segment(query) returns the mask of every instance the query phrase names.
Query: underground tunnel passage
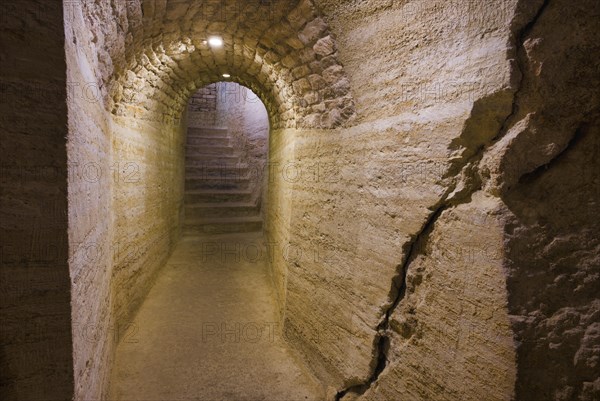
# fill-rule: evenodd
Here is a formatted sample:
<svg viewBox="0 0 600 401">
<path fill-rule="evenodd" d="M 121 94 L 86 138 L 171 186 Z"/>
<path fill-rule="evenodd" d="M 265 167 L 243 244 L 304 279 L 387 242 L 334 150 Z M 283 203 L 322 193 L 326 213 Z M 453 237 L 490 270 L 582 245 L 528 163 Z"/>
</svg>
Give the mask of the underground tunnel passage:
<svg viewBox="0 0 600 401">
<path fill-rule="evenodd" d="M 88 0 L 82 1 L 6 0 L 1 3 L 0 69 L 2 153 L 1 200 L 1 397 L 8 400 L 321 400 L 592 401 L 600 398 L 600 316 L 600 231 L 597 208 L 600 191 L 600 80 L 598 73 L 600 3 L 594 0 L 408 1 L 263 0 Z"/>
<path fill-rule="evenodd" d="M 274 295 L 269 282 L 267 264 L 278 248 L 267 245 L 262 235 L 262 212 L 268 181 L 267 145 L 269 129 L 268 113 L 259 98 L 247 88 L 231 82 L 221 82 L 199 89 L 188 102 L 185 156 L 184 216 L 182 236 L 136 315 L 133 323 L 125 328 L 124 336 L 117 350 L 111 380 L 110 400 L 193 399 L 201 394 L 204 399 L 266 399 L 289 400 L 323 399 L 322 390 L 315 380 L 296 360 L 280 337 Z"/>
</svg>

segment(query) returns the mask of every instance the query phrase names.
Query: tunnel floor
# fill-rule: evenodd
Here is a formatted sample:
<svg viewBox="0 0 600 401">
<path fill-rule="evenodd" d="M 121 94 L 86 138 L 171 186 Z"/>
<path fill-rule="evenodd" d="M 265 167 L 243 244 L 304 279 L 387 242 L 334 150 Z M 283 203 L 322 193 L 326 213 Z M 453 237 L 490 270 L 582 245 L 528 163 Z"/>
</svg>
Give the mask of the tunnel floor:
<svg viewBox="0 0 600 401">
<path fill-rule="evenodd" d="M 160 274 L 130 327 L 119 344 L 111 381 L 111 400 L 215 400 L 279 401 L 320 400 L 324 398 L 321 387 L 293 354 L 279 334 L 276 303 L 267 270 L 267 259 L 255 252 L 263 243 L 261 232 L 204 236 L 184 236 Z"/>
</svg>

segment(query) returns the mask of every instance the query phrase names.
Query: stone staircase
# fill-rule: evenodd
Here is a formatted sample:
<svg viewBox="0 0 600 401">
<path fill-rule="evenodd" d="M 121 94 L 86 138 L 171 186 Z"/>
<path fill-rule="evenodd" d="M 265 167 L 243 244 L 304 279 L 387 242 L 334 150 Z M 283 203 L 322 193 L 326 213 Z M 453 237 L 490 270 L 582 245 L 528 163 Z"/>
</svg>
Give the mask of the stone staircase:
<svg viewBox="0 0 600 401">
<path fill-rule="evenodd" d="M 262 220 L 260 214 L 260 206 L 252 197 L 253 192 L 251 186 L 249 165 L 240 163 L 240 155 L 236 153 L 232 145 L 227 129 L 207 128 L 189 128 L 187 136 L 185 170 L 185 217 L 183 233 L 187 235 L 198 235 L 262 231 Z"/>
</svg>

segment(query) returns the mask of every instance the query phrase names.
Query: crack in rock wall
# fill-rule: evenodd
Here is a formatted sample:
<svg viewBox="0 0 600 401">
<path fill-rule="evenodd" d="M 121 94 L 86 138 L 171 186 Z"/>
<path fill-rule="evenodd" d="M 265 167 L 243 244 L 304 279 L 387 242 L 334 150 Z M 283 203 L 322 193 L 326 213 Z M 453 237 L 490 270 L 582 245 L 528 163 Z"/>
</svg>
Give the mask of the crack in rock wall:
<svg viewBox="0 0 600 401">
<path fill-rule="evenodd" d="M 390 282 L 400 286 L 398 262 L 407 259 L 410 245 L 438 208 L 445 203 L 457 203 L 477 189 L 478 181 L 471 170 L 481 151 L 498 133 L 512 109 L 513 94 L 519 88 L 514 78 L 514 65 L 507 56 L 515 52 L 510 42 L 515 2 L 504 2 L 501 11 L 486 4 L 479 5 L 436 2 L 394 3 L 382 8 L 377 3 L 338 5 L 325 1 L 319 3 L 335 34 L 357 104 L 357 118 L 354 124 L 324 137 L 317 132 L 297 130 L 290 146 L 294 151 L 279 155 L 291 162 L 299 162 L 307 172 L 317 163 L 326 173 L 318 181 L 310 174 L 292 182 L 281 179 L 270 191 L 277 193 L 291 191 L 292 205 L 273 216 L 273 220 L 289 220 L 289 228 L 279 231 L 285 240 L 302 251 L 303 258 L 282 260 L 282 290 L 286 295 L 284 316 L 287 339 L 303 352 L 308 363 L 329 388 L 330 398 L 340 397 L 350 389 L 364 392 L 364 384 L 373 382 L 373 372 L 383 375 L 381 353 L 389 345 L 382 341 L 385 317 L 394 302 L 395 287 L 390 294 Z M 491 348 L 508 366 L 494 384 L 509 394 L 514 380 L 514 363 L 509 330 L 504 330 Z M 504 284 L 497 259 L 480 269 L 489 272 L 489 286 Z M 496 373 L 493 368 L 474 363 L 481 372 L 468 378 L 474 383 Z M 507 304 L 501 290 L 482 302 L 482 307 Z M 508 327 L 506 309 L 501 308 L 492 324 Z M 458 355 L 473 346 L 485 344 L 464 339 L 460 344 Z M 440 314 L 455 305 L 440 300 Z M 454 369 L 456 378 L 465 378 L 458 363 Z M 270 151 L 277 156 L 279 145 Z M 438 342 L 431 336 L 432 347 Z M 392 372 L 388 377 L 399 378 Z"/>
<path fill-rule="evenodd" d="M 595 262 L 597 226 L 593 225 L 575 237 L 583 242 L 581 268 L 590 274 L 572 272 L 561 276 L 581 292 L 573 302 L 545 302 L 564 306 L 553 317 L 565 327 L 554 328 L 545 306 L 526 317 L 513 317 L 514 299 L 523 300 L 520 287 L 507 273 L 509 268 L 526 275 L 531 269 L 526 252 L 519 254 L 521 267 L 505 251 L 507 237 L 515 242 L 513 209 L 504 196 L 523 174 L 541 168 L 568 144 L 580 122 L 593 122 L 597 105 L 597 66 L 588 55 L 597 53 L 591 29 L 595 6 L 588 2 L 575 8 L 560 2 L 443 3 L 434 1 L 337 3 L 325 0 L 318 2 L 339 41 L 340 58 L 346 67 L 357 104 L 357 120 L 354 126 L 339 130 L 328 142 L 313 132 L 297 131 L 285 147 L 288 162 L 301 162 L 307 171 L 315 163 L 328 164 L 336 178 L 316 183 L 311 175 L 292 183 L 280 178 L 272 192 L 289 192 L 293 203 L 273 215 L 278 224 L 289 222 L 286 228 L 277 227 L 282 238 L 297 248 L 304 257 L 280 258 L 282 293 L 287 294 L 284 315 L 287 338 L 300 349 L 315 372 L 329 387 L 330 399 L 532 399 L 541 393 L 559 399 L 594 399 L 598 383 L 591 374 L 596 356 L 595 300 L 586 288 L 597 284 Z M 571 202 L 586 208 L 596 192 L 596 176 L 586 171 L 579 182 L 590 184 L 589 197 Z M 569 327 L 575 331 L 565 341 L 544 340 L 544 331 L 557 336 Z M 559 25 L 559 14 L 570 18 L 564 31 L 551 28 Z M 537 59 L 535 50 L 546 47 L 548 52 Z M 396 265 L 393 254 L 410 263 Z M 588 205 L 586 211 L 569 213 L 584 216 L 594 208 Z M 551 374 L 547 370 L 557 365 L 565 367 Z M 538 237 L 547 226 L 536 224 Z M 547 282 L 561 277 L 550 271 Z M 478 83 L 467 90 L 470 77 Z M 532 241 L 533 227 L 524 238 Z M 381 285 L 392 282 L 392 291 Z M 518 282 L 527 287 L 527 277 Z M 524 334 L 529 342 L 518 342 Z M 552 298 L 551 292 L 538 298 Z M 541 378 L 547 372 L 553 379 Z"/>
<path fill-rule="evenodd" d="M 2 147 L 17 156 L 20 144 L 53 159 L 69 182 L 49 189 L 58 199 L 58 210 L 68 202 L 68 219 L 58 219 L 59 234 L 68 235 L 72 322 L 62 318 L 42 323 L 44 336 L 25 336 L 44 349 L 54 334 L 72 330 L 73 366 L 66 362 L 70 340 L 63 336 L 50 359 L 64 363 L 32 373 L 22 360 L 12 360 L 8 371 L 12 382 L 33 394 L 46 388 L 37 384 L 51 381 L 58 398 L 106 399 L 113 349 L 178 237 L 183 183 L 183 139 L 186 104 L 197 88 L 218 81 L 225 72 L 257 93 L 266 105 L 271 123 L 270 160 L 278 164 L 269 181 L 266 233 L 274 251 L 271 267 L 286 337 L 328 389 L 329 398 L 486 400 L 531 399 L 598 399 L 598 303 L 594 291 L 598 283 L 598 229 L 594 213 L 598 197 L 598 62 L 598 2 L 555 0 L 485 2 L 316 0 L 269 2 L 267 13 L 264 2 L 112 1 L 63 2 L 64 33 L 59 27 L 57 10 L 49 9 L 46 19 L 28 9 L 41 2 L 26 2 L 23 16 L 8 21 L 10 36 L 23 49 L 24 26 L 42 34 L 30 49 L 47 56 L 53 84 L 62 85 L 66 52 L 66 94 L 68 110 L 49 112 L 34 122 L 23 116 L 32 132 L 67 124 L 46 116 L 68 117 L 69 133 L 31 146 L 30 132 L 19 132 Z M 39 292 L 22 296 L 40 311 L 43 291 L 64 314 L 67 272 L 40 273 Z M 44 205 L 23 206 L 24 201 L 2 210 L 28 210 L 28 216 L 44 214 Z M 210 49 L 202 42 L 213 33 L 224 37 L 224 49 Z M 26 91 L 14 91 L 15 104 L 37 109 Z M 39 68 L 26 63 L 8 66 L 38 77 Z M 2 65 L 10 88 L 28 88 L 27 84 L 15 81 Z M 9 227 L 14 227 L 22 214 L 9 212 Z M 15 199 L 39 199 L 37 191 Z"/>
</svg>

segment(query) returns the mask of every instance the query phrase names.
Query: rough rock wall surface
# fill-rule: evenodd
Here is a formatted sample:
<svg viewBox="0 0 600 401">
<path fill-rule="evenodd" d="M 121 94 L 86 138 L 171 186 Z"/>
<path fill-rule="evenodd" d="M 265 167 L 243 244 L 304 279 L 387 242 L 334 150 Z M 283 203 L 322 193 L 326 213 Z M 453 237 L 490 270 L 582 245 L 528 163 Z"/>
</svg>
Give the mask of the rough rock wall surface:
<svg viewBox="0 0 600 401">
<path fill-rule="evenodd" d="M 430 1 L 345 3 L 317 1 L 338 40 L 339 53 L 357 103 L 356 125 L 324 134 L 308 131 L 286 132 L 292 143 L 286 147 L 272 145 L 271 158 L 293 161 L 304 167 L 304 179 L 285 180 L 277 176 L 269 192 L 274 206 L 281 194 L 291 193 L 291 206 L 269 209 L 271 242 L 292 243 L 297 252 L 275 259 L 274 273 L 285 296 L 286 337 L 302 351 L 311 366 L 330 387 L 331 399 L 402 399 L 594 399 L 597 395 L 597 302 L 590 289 L 598 286 L 598 228 L 590 214 L 597 195 L 597 167 L 591 156 L 579 158 L 580 178 L 571 187 L 571 210 L 559 195 L 548 197 L 547 193 L 578 168 L 567 169 L 534 186 L 519 184 L 519 195 L 506 195 L 525 173 L 544 171 L 547 162 L 568 145 L 576 131 L 594 133 L 598 101 L 597 63 L 588 55 L 597 54 L 596 3 L 583 1 L 576 7 L 561 1 L 447 2 Z M 539 295 L 533 297 L 528 287 L 531 277 L 542 278 Z M 314 164 L 333 173 L 315 181 Z M 561 282 L 574 291 L 573 297 L 556 294 Z M 522 251 L 524 243 L 539 251 L 536 258 Z M 560 250 L 580 249 L 567 260 Z M 539 203 L 537 215 L 526 202 Z M 583 224 L 581 230 L 569 223 L 570 218 Z M 597 147 L 591 144 L 588 155 L 597 155 Z M 569 218 L 549 214 L 558 209 Z"/>
<path fill-rule="evenodd" d="M 3 400 L 43 400 L 72 399 L 73 383 L 70 290 L 67 239 L 67 88 L 65 71 L 63 15 L 61 2 L 22 0 L 0 1 L 0 286 L 0 393 Z"/>
<path fill-rule="evenodd" d="M 98 62 L 91 46 L 86 46 L 92 35 L 86 23 L 82 8 L 65 9 L 65 48 L 67 64 L 67 78 L 71 92 L 69 99 L 69 133 L 67 142 L 69 161 L 69 236 L 71 291 L 71 304 L 74 330 L 73 351 L 73 362 L 76 400 L 83 396 L 97 398 L 101 395 L 108 379 L 108 366 L 111 360 L 112 347 L 116 345 L 113 330 L 115 321 L 111 312 L 111 255 L 115 244 L 112 240 L 112 217 L 111 130 L 110 117 L 96 91 L 97 86 Z"/>
<path fill-rule="evenodd" d="M 570 2 L 541 1 L 516 3 L 511 29 L 509 57 L 514 68 L 511 73 L 512 109 L 494 136 L 477 151 L 466 149 L 467 162 L 456 192 L 437 208 L 409 249 L 408 256 L 400 268 L 396 301 L 380 329 L 384 341 L 379 343 L 379 359 L 368 382 L 337 394 L 337 398 L 394 399 L 596 399 L 598 395 L 597 364 L 597 298 L 591 289 L 598 287 L 598 227 L 591 216 L 597 197 L 597 145 L 592 138 L 597 135 L 598 93 L 597 63 L 588 56 L 597 53 L 597 3 L 584 2 L 575 7 Z M 464 289 L 447 301 L 461 312 L 452 323 L 438 317 L 432 320 L 428 308 L 446 295 L 435 295 L 435 281 L 440 274 L 439 265 L 446 276 L 457 269 L 468 275 L 466 287 L 454 279 L 445 291 Z M 462 135 L 455 143 L 462 147 L 492 130 L 481 124 L 490 119 L 490 111 L 503 110 L 489 100 L 475 103 Z M 452 346 L 428 348 L 431 339 L 440 333 L 457 341 Z M 500 294 L 490 297 L 502 282 L 502 274 L 506 275 L 507 301 Z M 511 357 L 512 336 L 506 330 L 507 322 L 511 322 L 516 348 L 516 358 Z M 461 237 L 445 244 L 438 239 L 458 233 Z M 490 241 L 489 232 L 495 232 L 496 240 Z M 492 197 L 493 201 L 482 204 L 480 200 Z M 443 366 L 434 366 L 451 355 Z M 412 353 L 424 350 L 428 353 L 416 356 Z M 428 361 L 440 351 L 442 356 Z M 505 241 L 497 241 L 502 232 Z M 566 250 L 576 250 L 569 257 Z M 488 288 L 487 294 L 478 288 Z M 488 225 L 495 220 L 495 228 Z"/>
<path fill-rule="evenodd" d="M 112 65 L 104 49 L 117 50 L 120 38 L 114 35 L 118 31 L 110 4 L 101 2 L 96 4 L 65 2 L 65 25 L 68 86 L 70 90 L 68 151 L 69 159 L 69 239 L 72 298 L 71 303 L 74 329 L 73 352 L 75 399 L 106 399 L 110 377 L 110 367 L 116 343 L 135 328 L 133 315 L 149 289 L 158 270 L 168 257 L 179 234 L 179 224 L 183 209 L 183 138 L 185 115 L 180 119 L 166 119 L 160 115 L 153 119 L 111 115 L 107 102 L 109 82 L 102 80 L 111 73 Z"/>
<path fill-rule="evenodd" d="M 400 298 L 389 313 L 384 346 L 385 358 L 376 373 L 375 380 L 364 387 L 355 389 L 355 393 L 365 392 L 359 399 L 374 400 L 404 399 L 411 400 L 512 400 L 517 370 L 511 325 L 507 309 L 506 280 L 503 262 L 503 205 L 499 200 L 479 191 L 472 196 L 471 201 L 442 211 L 429 224 L 411 248 L 409 258 L 402 267 L 403 284 L 400 290 Z M 353 399 L 351 393 L 342 399 Z"/>
<path fill-rule="evenodd" d="M 286 290 L 284 318 L 287 338 L 304 353 L 311 366 L 330 387 L 331 398 L 365 392 L 385 362 L 386 345 L 394 336 L 392 313 L 403 282 L 403 267 L 419 235 L 429 224 L 440 206 L 458 200 L 470 189 L 468 180 L 461 180 L 461 172 L 471 157 L 497 134 L 512 109 L 512 96 L 517 89 L 513 76 L 511 28 L 515 2 L 504 2 L 500 13 L 496 4 L 483 2 L 478 9 L 484 17 L 469 19 L 471 2 L 418 1 L 418 13 L 410 2 L 391 2 L 382 8 L 379 2 L 356 3 L 318 2 L 337 39 L 340 59 L 348 75 L 358 111 L 354 124 L 332 131 L 296 130 L 293 134 L 293 153 L 276 146 L 271 148 L 271 157 L 293 161 L 303 168 L 301 178 L 286 180 L 281 176 L 270 191 L 274 196 L 291 191 L 292 204 L 286 215 L 290 226 L 272 231 L 286 236 L 272 242 L 290 242 L 297 250 L 295 258 L 289 254 L 273 267 Z M 510 396 L 515 364 L 508 324 L 506 302 L 502 295 L 474 291 L 468 294 L 484 308 L 498 301 L 499 308 L 493 321 L 486 324 L 484 312 L 472 323 L 483 331 L 498 327 L 498 335 L 488 341 L 465 338 L 452 352 L 467 364 L 455 367 L 456 379 L 478 384 L 471 397 L 482 396 L 483 383 L 503 389 L 502 398 Z M 456 321 L 444 321 L 445 313 L 456 306 L 459 319 L 468 320 L 469 309 L 446 297 L 437 299 L 442 307 L 432 310 L 429 320 L 439 322 L 435 330 L 424 330 L 432 350 L 447 356 L 440 339 L 456 328 Z M 502 282 L 497 259 L 481 267 L 481 287 L 492 287 Z M 494 366 L 469 358 L 471 344 L 489 349 L 488 354 L 503 361 L 502 376 Z M 457 285 L 461 289 L 460 270 L 468 264 L 460 259 L 456 261 Z M 398 386 L 398 372 L 389 373 L 390 386 Z M 434 400 L 439 390 L 431 389 L 420 396 Z M 432 365 L 442 377 L 444 367 Z M 276 200 L 268 199 L 273 208 Z M 273 219 L 283 220 L 278 214 Z"/>
<path fill-rule="evenodd" d="M 268 182 L 266 188 L 266 200 L 267 206 L 265 210 L 264 233 L 268 243 L 273 244 L 272 252 L 269 256 L 270 266 L 270 273 L 279 305 L 279 315 L 282 322 L 286 308 L 287 290 L 287 279 L 289 267 L 284 250 L 286 246 L 290 244 L 291 213 L 294 200 L 293 188 L 289 180 L 285 180 L 281 170 L 270 169 L 268 176 Z M 269 136 L 269 165 L 284 165 L 294 160 L 294 135 L 296 130 L 290 129 L 274 129 Z"/>
<path fill-rule="evenodd" d="M 75 88 L 69 103 L 69 135 L 68 139 L 69 153 L 69 246 L 71 254 L 70 267 L 72 286 L 72 312 L 75 327 L 83 328 L 83 336 L 74 336 L 73 359 L 75 374 L 75 399 L 84 395 L 94 399 L 100 396 L 108 378 L 107 366 L 110 362 L 115 340 L 111 331 L 115 321 L 111 312 L 112 307 L 110 286 L 112 243 L 111 193 L 112 181 L 110 172 L 111 162 L 111 133 L 110 116 L 95 92 L 90 92 L 87 98 L 82 88 L 93 88 L 97 81 L 98 63 L 91 47 L 85 47 L 92 35 L 86 23 L 82 8 L 65 9 L 65 24 L 67 67 L 67 76 L 71 87 Z"/>
<path fill-rule="evenodd" d="M 518 400 L 540 399 L 545 400 L 597 400 L 600 396 L 599 360 L 600 356 L 600 299 L 598 292 L 600 277 L 600 228 L 597 217 L 597 203 L 600 196 L 599 158 L 600 152 L 600 122 L 597 118 L 581 129 L 565 151 L 549 165 L 524 176 L 505 198 L 512 217 L 505 229 L 508 277 L 509 304 L 519 360 L 516 396 Z"/>
<path fill-rule="evenodd" d="M 521 89 L 516 99 L 516 110 L 506 135 L 491 148 L 485 160 L 486 186 L 499 194 L 509 209 L 505 230 L 507 282 L 511 319 L 515 335 L 519 363 L 515 397 L 520 400 L 600 400 L 600 294 L 600 225 L 597 211 L 600 192 L 600 62 L 596 55 L 600 53 L 600 3 L 593 1 L 570 2 L 563 0 L 546 1 L 535 23 L 524 33 L 518 57 L 523 74 Z"/>
<path fill-rule="evenodd" d="M 185 115 L 178 124 L 157 124 L 153 122 L 141 122 L 137 119 L 113 118 L 112 147 L 113 166 L 118 167 L 118 176 L 113 185 L 113 207 L 112 211 L 113 227 L 113 242 L 117 245 L 112 255 L 112 277 L 114 310 L 117 327 L 126 327 L 130 324 L 134 324 L 133 315 L 141 303 L 154 280 L 159 268 L 164 265 L 180 236 L 183 213 Z"/>
<path fill-rule="evenodd" d="M 541 393 L 555 399 L 594 399 L 597 313 L 588 289 L 597 284 L 597 230 L 588 214 L 564 206 L 563 197 L 585 188 L 573 202 L 596 202 L 596 180 L 582 165 L 593 158 L 580 149 L 598 149 L 590 137 L 596 133 L 597 63 L 590 62 L 589 54 L 597 54 L 597 1 L 579 1 L 576 6 L 559 0 L 482 2 L 424 0 L 402 1 L 317 1 L 321 14 L 310 1 L 272 2 L 266 19 L 263 2 L 220 2 L 220 9 L 204 8 L 202 2 L 160 1 L 64 2 L 68 77 L 77 95 L 69 100 L 69 216 L 76 399 L 100 399 L 105 392 L 114 332 L 119 332 L 118 318 L 133 310 L 161 262 L 150 252 L 132 262 L 114 256 L 115 242 L 154 252 L 153 243 L 167 253 L 177 222 L 179 122 L 189 97 L 197 88 L 220 79 L 223 69 L 264 98 L 274 130 L 270 138 L 271 160 L 294 168 L 271 171 L 267 233 L 275 245 L 272 266 L 287 336 L 330 389 L 330 398 L 488 399 L 483 387 L 501 389 L 493 397 L 528 399 Z M 45 42 L 58 36 L 33 17 L 43 33 L 39 54 L 45 55 L 58 44 Z M 129 173 L 128 161 L 137 162 L 144 182 L 118 182 Z M 222 34 L 226 47 L 213 51 L 202 43 L 208 34 Z M 426 387 L 414 372 L 426 365 L 437 380 Z M 578 180 L 552 193 L 574 169 L 581 172 Z M 540 277 L 540 294 L 528 295 L 525 283 Z M 530 243 L 541 255 L 533 258 L 518 250 L 522 242 Z M 45 158 L 64 143 L 57 139 L 41 149 Z M 552 295 L 562 286 L 575 289 L 569 299 Z M 480 237 L 486 241 L 485 256 L 468 240 Z M 508 302 L 501 290 L 501 263 L 506 270 Z M 512 349 L 507 320 L 517 334 L 516 357 Z M 448 369 L 431 356 L 463 362 Z M 579 243 L 575 257 L 565 258 L 560 249 L 567 249 Z M 533 365 L 560 366 L 547 375 Z M 499 239 L 504 234 L 509 254 L 499 261 L 505 246 Z M 558 208 L 568 217 L 563 220 L 550 212 Z M 130 203 L 127 184 L 137 187 Z M 550 162 L 565 149 L 566 166 L 563 159 Z M 86 335 L 78 337 L 76 328 L 84 325 Z M 145 256 L 154 262 L 141 270 Z M 28 25 L 16 18 L 15 29 Z M 93 85 L 91 102 L 85 84 Z M 447 337 L 457 340 L 448 351 Z M 537 213 L 526 205 L 537 201 Z M 154 198 L 170 193 L 163 203 Z M 44 61 L 61 63 L 55 55 Z M 472 274 L 477 285 L 466 285 Z M 561 22 L 569 28 L 552 29 Z M 458 249 L 458 256 L 443 250 Z"/>
</svg>

